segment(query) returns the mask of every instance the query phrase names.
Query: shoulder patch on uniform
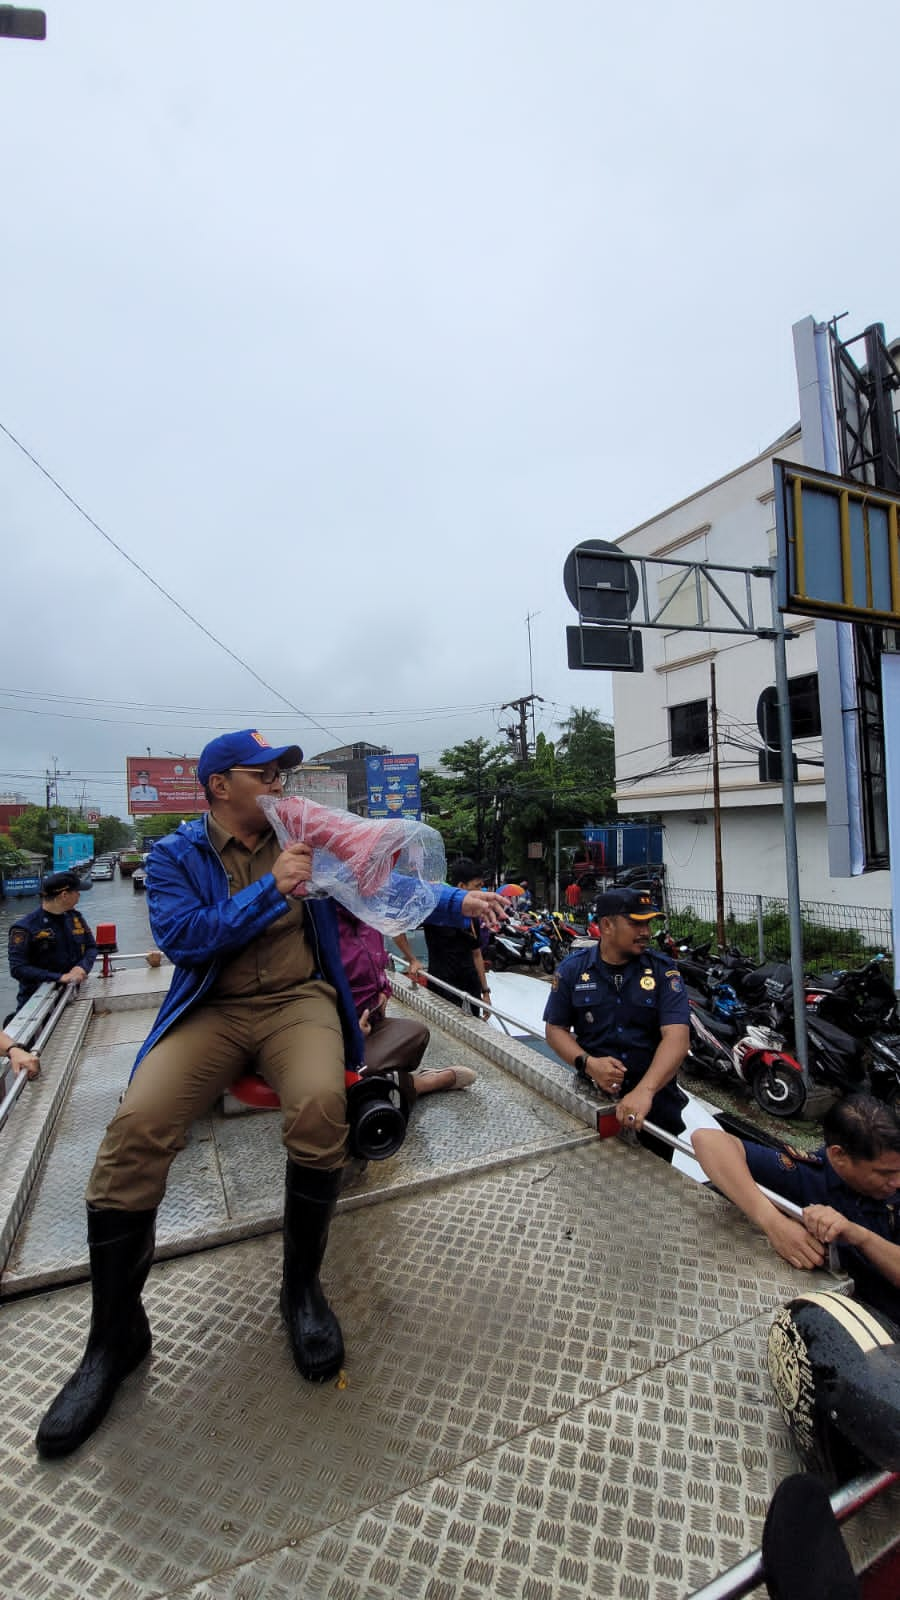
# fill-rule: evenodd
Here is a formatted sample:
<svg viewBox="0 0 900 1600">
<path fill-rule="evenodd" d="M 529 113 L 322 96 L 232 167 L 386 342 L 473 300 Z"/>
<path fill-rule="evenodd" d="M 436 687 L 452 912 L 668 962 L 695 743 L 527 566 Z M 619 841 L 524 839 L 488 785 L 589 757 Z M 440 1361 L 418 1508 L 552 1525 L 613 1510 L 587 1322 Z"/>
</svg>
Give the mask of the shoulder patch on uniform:
<svg viewBox="0 0 900 1600">
<path fill-rule="evenodd" d="M 559 989 L 559 978 L 558 974 L 554 973 L 551 984 L 551 989 L 555 991 Z"/>
<path fill-rule="evenodd" d="M 791 1146 L 787 1146 L 787 1151 L 791 1159 L 791 1165 L 802 1164 L 810 1165 L 816 1167 L 822 1167 L 823 1163 L 819 1156 L 814 1152 L 805 1151 Z"/>
<path fill-rule="evenodd" d="M 9 946 L 17 948 L 28 943 L 29 936 L 26 929 L 13 927 L 10 931 L 9 938 Z"/>
</svg>

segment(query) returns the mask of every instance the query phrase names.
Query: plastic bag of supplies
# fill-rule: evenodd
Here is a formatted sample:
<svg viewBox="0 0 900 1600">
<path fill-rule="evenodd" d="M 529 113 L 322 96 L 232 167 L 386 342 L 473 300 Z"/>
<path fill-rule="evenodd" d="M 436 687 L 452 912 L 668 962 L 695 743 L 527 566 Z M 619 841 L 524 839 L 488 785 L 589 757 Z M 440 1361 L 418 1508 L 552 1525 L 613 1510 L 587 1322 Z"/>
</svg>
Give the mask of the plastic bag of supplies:
<svg viewBox="0 0 900 1600">
<path fill-rule="evenodd" d="M 447 868 L 443 842 L 437 831 L 420 821 L 400 819 L 373 820 L 328 807 L 304 797 L 263 795 L 258 800 L 282 847 L 303 841 L 313 849 L 312 876 L 306 893 L 331 896 L 362 921 L 390 936 L 417 928 L 437 907 Z"/>
</svg>

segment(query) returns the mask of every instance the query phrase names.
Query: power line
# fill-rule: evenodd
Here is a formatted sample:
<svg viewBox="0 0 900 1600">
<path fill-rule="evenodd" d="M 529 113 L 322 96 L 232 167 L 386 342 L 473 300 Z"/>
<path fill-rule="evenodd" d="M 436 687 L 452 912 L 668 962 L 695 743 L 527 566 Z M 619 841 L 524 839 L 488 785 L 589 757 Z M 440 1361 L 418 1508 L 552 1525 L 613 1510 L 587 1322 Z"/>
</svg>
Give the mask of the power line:
<svg viewBox="0 0 900 1600">
<path fill-rule="evenodd" d="M 333 731 L 300 708 L 266 680 L 209 629 L 120 545 L 80 504 L 74 497 L 0 420 L 0 430 L 53 486 L 85 521 L 130 565 L 204 635 L 264 687 L 298 715 L 313 723 L 332 738 Z"/>
</svg>

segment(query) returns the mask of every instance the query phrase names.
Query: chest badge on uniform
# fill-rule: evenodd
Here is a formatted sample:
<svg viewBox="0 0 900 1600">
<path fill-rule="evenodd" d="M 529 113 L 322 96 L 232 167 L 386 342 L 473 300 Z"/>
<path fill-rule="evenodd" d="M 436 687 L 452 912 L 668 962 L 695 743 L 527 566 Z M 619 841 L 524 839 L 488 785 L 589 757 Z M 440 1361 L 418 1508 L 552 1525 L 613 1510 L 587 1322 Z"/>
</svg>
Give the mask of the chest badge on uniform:
<svg viewBox="0 0 900 1600">
<path fill-rule="evenodd" d="M 656 985 L 655 980 L 649 973 L 646 973 L 640 980 L 640 987 L 645 990 L 649 991 L 655 989 Z"/>
<path fill-rule="evenodd" d="M 590 976 L 591 976 L 589 972 L 584 972 L 580 974 L 580 982 L 585 983 L 590 982 Z"/>
</svg>

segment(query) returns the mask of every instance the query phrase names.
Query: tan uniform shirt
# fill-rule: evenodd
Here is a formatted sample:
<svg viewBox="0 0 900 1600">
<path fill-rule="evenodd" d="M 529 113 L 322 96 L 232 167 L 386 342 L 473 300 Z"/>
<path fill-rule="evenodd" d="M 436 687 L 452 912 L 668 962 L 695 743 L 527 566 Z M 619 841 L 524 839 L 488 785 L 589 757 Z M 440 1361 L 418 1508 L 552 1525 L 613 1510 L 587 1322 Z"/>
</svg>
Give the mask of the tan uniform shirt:
<svg viewBox="0 0 900 1600">
<path fill-rule="evenodd" d="M 226 960 L 205 1001 L 272 996 L 295 997 L 316 971 L 313 953 L 305 933 L 302 900 L 294 899 L 282 916 L 272 922 L 245 947 Z M 228 832 L 210 815 L 208 821 L 209 837 L 221 860 L 228 876 L 231 895 L 257 881 L 270 871 L 281 850 L 273 831 L 266 832 L 252 850 Z"/>
</svg>

